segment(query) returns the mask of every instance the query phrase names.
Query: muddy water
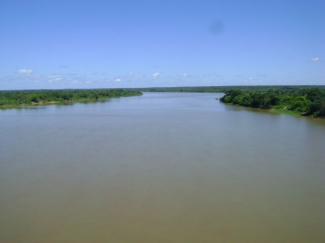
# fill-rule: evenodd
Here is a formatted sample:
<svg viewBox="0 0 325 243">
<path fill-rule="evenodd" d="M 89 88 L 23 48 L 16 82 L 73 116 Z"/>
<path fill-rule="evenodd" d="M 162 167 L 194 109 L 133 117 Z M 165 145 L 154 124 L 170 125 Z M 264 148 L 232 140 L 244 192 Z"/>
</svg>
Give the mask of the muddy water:
<svg viewBox="0 0 325 243">
<path fill-rule="evenodd" d="M 245 243 L 286 243 L 325 242 L 325 123 L 319 120 L 256 111 L 222 104 L 214 99 L 220 94 L 156 93 L 146 93 L 141 97 L 118 98 L 105 103 L 77 104 L 66 106 L 50 106 L 25 109 L 0 111 L 0 243 L 87 243 L 92 242 L 147 243 L 192 243 L 238 242 Z"/>
</svg>

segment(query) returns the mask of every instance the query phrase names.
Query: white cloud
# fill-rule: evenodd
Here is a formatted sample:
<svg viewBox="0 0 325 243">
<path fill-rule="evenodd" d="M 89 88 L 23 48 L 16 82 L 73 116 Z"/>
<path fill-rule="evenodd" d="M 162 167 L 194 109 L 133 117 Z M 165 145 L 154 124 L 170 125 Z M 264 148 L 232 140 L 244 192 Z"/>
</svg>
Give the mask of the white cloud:
<svg viewBox="0 0 325 243">
<path fill-rule="evenodd" d="M 50 79 L 48 82 L 50 83 L 62 80 L 62 78 L 61 77 L 57 77 L 57 78 Z M 54 77 L 56 77 L 55 75 Z M 48 75 L 48 77 L 49 77 L 49 76 Z"/>
<path fill-rule="evenodd" d="M 133 74 L 133 72 L 130 72 L 129 75 L 132 76 Z"/>
<path fill-rule="evenodd" d="M 16 72 L 18 73 L 24 74 L 28 75 L 33 73 L 33 70 L 29 69 L 21 69 Z"/>
<path fill-rule="evenodd" d="M 119 82 L 123 81 L 119 78 L 115 79 L 115 82 Z"/>
<path fill-rule="evenodd" d="M 161 75 L 159 74 L 161 73 L 157 72 L 152 75 L 154 79 L 155 78 L 157 78 Z"/>
<path fill-rule="evenodd" d="M 310 61 L 316 62 L 320 60 L 320 58 L 318 57 L 313 57 L 315 58 L 311 58 Z"/>
<path fill-rule="evenodd" d="M 185 73 L 181 75 L 184 77 L 186 77 L 188 75 Z"/>
</svg>

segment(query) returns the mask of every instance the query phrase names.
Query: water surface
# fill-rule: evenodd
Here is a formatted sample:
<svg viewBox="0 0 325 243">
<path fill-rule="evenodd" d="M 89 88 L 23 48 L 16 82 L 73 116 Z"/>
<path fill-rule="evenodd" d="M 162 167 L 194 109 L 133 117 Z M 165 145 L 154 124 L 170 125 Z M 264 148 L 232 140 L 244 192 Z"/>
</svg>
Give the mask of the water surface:
<svg viewBox="0 0 325 243">
<path fill-rule="evenodd" d="M 178 243 L 213 243 L 217 242 L 228 243 L 283 243 L 324 242 L 325 236 L 325 122 L 319 120 L 265 112 L 227 105 L 215 100 L 221 94 L 187 93 L 146 93 L 141 97 L 130 97 L 111 100 L 105 103 L 78 104 L 63 106 L 33 107 L 29 109 L 0 111 L 0 242 L 11 243 L 84 243 L 94 242 L 145 243 L 159 242 Z"/>
</svg>

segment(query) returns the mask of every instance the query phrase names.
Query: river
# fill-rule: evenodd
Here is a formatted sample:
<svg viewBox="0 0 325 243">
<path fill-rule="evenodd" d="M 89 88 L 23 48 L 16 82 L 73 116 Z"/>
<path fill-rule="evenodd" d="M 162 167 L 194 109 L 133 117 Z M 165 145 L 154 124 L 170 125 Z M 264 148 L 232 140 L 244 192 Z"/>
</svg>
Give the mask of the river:
<svg viewBox="0 0 325 243">
<path fill-rule="evenodd" d="M 0 243 L 78 243 L 101 242 L 136 243 L 296 243 L 322 243 L 325 237 L 325 122 L 321 120 L 267 112 L 222 104 L 216 98 L 222 94 L 196 93 L 144 93 L 143 96 L 121 98 L 99 103 L 42 106 L 0 111 Z"/>
</svg>

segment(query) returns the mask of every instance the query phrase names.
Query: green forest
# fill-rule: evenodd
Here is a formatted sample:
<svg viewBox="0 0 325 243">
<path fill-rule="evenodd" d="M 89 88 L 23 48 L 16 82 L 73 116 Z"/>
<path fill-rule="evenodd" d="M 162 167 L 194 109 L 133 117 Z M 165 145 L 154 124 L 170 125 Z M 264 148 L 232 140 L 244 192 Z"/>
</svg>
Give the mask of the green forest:
<svg viewBox="0 0 325 243">
<path fill-rule="evenodd" d="M 14 107 L 22 105 L 35 105 L 55 103 L 83 102 L 89 101 L 93 101 L 104 100 L 104 99 L 121 97 L 142 95 L 141 91 L 134 91 L 122 89 L 91 89 L 93 90 L 87 89 L 89 90 L 37 90 L 15 91 L 0 91 L 0 107 L 5 108 Z"/>
<path fill-rule="evenodd" d="M 225 103 L 229 103 L 242 106 L 255 108 L 268 109 L 272 109 L 286 111 L 292 111 L 292 112 L 307 116 L 320 117 L 325 117 L 325 89 L 321 88 L 302 88 L 298 89 L 289 90 L 283 89 L 271 89 L 267 91 L 246 91 L 237 89 L 227 90 L 224 95 L 220 100 Z"/>
</svg>

